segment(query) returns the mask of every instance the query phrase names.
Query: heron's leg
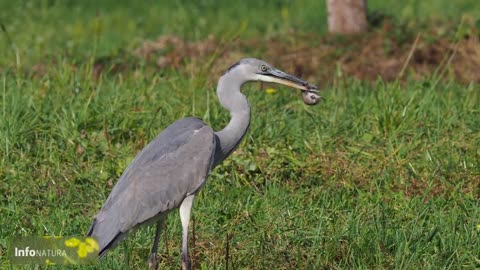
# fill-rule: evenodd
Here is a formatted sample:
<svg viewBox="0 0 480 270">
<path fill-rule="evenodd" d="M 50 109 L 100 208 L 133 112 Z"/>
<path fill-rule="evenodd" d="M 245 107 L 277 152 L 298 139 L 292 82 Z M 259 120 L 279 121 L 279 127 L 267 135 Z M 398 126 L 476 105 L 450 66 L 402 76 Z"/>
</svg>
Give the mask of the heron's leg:
<svg viewBox="0 0 480 270">
<path fill-rule="evenodd" d="M 182 203 L 180 207 L 180 214 L 182 226 L 183 233 L 182 234 L 182 256 L 181 254 L 182 262 L 182 266 L 184 270 L 191 270 L 191 263 L 190 258 L 188 254 L 188 229 L 190 218 L 191 210 L 193 203 L 194 195 L 189 195 L 191 196 L 186 197 Z"/>
<path fill-rule="evenodd" d="M 151 250 L 151 254 L 149 260 L 149 268 L 152 269 L 156 270 L 158 267 L 157 253 L 160 235 L 161 235 L 161 231 L 165 220 L 166 219 L 162 217 L 157 223 L 156 231 L 153 245 Z"/>
</svg>

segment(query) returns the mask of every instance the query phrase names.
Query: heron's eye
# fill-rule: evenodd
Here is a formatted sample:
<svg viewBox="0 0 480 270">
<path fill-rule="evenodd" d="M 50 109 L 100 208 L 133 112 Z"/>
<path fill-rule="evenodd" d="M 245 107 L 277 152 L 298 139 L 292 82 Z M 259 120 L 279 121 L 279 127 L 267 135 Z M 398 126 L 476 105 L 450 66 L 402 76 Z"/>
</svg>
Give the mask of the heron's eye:
<svg viewBox="0 0 480 270">
<path fill-rule="evenodd" d="M 265 65 L 261 65 L 261 67 L 260 67 L 262 72 L 266 72 L 267 70 L 267 66 Z"/>
</svg>

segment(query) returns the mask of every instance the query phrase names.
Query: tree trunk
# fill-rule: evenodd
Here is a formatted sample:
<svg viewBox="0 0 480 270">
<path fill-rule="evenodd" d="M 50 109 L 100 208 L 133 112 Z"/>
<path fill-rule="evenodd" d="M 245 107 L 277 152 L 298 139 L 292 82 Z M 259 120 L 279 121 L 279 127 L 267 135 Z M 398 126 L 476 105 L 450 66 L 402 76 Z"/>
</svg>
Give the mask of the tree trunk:
<svg viewBox="0 0 480 270">
<path fill-rule="evenodd" d="M 328 25 L 330 33 L 338 33 L 342 34 L 357 33 L 363 32 L 367 30 L 366 7 L 366 0 L 327 0 L 328 20 Z"/>
</svg>

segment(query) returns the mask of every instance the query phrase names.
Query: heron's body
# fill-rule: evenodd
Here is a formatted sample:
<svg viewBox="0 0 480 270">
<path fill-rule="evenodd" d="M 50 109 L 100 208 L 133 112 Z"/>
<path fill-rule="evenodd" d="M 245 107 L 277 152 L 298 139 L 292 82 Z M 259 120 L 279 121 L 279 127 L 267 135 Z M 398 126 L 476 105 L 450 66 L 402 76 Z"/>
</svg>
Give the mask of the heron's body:
<svg viewBox="0 0 480 270">
<path fill-rule="evenodd" d="M 195 193 L 203 186 L 212 167 L 215 147 L 215 137 L 212 129 L 201 120 L 196 118 L 189 117 L 177 121 L 168 127 L 140 152 L 124 172 L 110 194 L 99 214 L 95 217 L 94 222 L 88 234 L 96 238 L 100 248 L 100 256 L 113 246 L 133 229 L 142 224 L 155 222 L 157 219 L 164 218 L 169 211 L 179 207 L 186 197 Z M 124 210 L 129 209 L 130 215 L 125 215 Z M 162 184 L 158 185 L 159 180 Z"/>
<path fill-rule="evenodd" d="M 248 129 L 250 122 L 250 107 L 245 96 L 239 91 L 245 82 L 258 80 L 281 83 L 304 90 L 315 89 L 313 85 L 273 68 L 263 61 L 255 59 L 243 59 L 233 66 L 220 78 L 217 88 L 217 95 L 222 106 L 230 112 L 231 119 L 228 125 L 222 130 L 215 132 L 200 119 L 189 117 L 177 121 L 168 127 L 138 154 L 122 175 L 100 211 L 95 217 L 88 234 L 97 240 L 100 248 L 99 255 L 103 255 L 112 248 L 132 230 L 143 224 L 157 222 L 157 231 L 152 251 L 151 262 L 156 267 L 156 253 L 161 227 L 169 211 L 179 207 L 183 230 L 182 251 L 182 263 L 185 269 L 191 268 L 187 250 L 188 244 L 188 224 L 194 196 L 205 183 L 211 170 L 222 161 L 238 146 Z"/>
</svg>

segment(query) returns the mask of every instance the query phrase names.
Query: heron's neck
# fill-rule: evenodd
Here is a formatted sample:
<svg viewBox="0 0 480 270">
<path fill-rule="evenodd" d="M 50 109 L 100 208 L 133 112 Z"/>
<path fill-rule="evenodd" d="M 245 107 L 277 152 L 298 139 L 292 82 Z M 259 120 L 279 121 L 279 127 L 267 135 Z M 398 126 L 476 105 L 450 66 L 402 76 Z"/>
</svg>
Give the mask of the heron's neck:
<svg viewBox="0 0 480 270">
<path fill-rule="evenodd" d="M 215 132 L 216 136 L 216 150 L 214 160 L 214 166 L 215 166 L 226 158 L 240 143 L 247 131 L 250 123 L 250 107 L 246 97 L 239 91 L 244 82 L 235 81 L 234 78 L 229 78 L 228 73 L 220 78 L 217 87 L 217 95 L 222 106 L 230 112 L 231 118 L 226 127 L 219 131 Z"/>
</svg>

